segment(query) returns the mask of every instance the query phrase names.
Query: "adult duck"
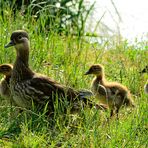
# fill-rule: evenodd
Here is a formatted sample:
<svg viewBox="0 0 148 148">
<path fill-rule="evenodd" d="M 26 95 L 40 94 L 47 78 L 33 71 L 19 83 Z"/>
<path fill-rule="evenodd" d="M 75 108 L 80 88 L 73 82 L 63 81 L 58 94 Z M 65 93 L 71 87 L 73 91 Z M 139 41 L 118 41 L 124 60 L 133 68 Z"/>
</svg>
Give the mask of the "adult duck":
<svg viewBox="0 0 148 148">
<path fill-rule="evenodd" d="M 13 66 L 13 69 L 11 77 L 10 86 L 11 93 L 16 104 L 21 107 L 30 109 L 31 107 L 35 105 L 38 109 L 41 108 L 43 109 L 46 105 L 50 114 L 54 112 L 55 105 L 55 101 L 56 102 L 62 106 L 65 106 L 65 108 L 71 104 L 81 102 L 85 104 L 87 104 L 92 107 L 93 103 L 89 100 L 85 98 L 83 94 L 78 91 L 74 90 L 73 88 L 67 87 L 63 85 L 44 75 L 43 75 L 36 73 L 30 69 L 28 61 L 29 61 L 29 56 L 30 46 L 29 37 L 27 32 L 23 30 L 18 30 L 13 32 L 11 36 L 10 41 L 5 47 L 6 48 L 13 46 L 15 47 L 16 51 L 16 58 L 15 62 Z M 72 110 L 73 108 L 76 105 L 72 105 Z"/>
</svg>

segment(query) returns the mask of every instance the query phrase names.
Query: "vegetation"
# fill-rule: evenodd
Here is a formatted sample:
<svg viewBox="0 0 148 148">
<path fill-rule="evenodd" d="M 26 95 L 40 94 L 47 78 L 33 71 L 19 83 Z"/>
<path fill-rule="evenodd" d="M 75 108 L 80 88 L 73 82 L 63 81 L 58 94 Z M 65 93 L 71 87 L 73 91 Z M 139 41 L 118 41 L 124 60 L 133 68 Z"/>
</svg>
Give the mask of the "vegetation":
<svg viewBox="0 0 148 148">
<path fill-rule="evenodd" d="M 9 6 L 11 10 L 14 15 L 14 18 L 17 14 L 15 13 L 19 10 L 21 14 L 26 16 L 29 18 L 28 19 L 33 17 L 34 19 L 39 21 L 37 22 L 41 24 L 38 26 L 40 30 L 38 31 L 43 31 L 47 30 L 49 31 L 54 29 L 55 32 L 62 33 L 64 32 L 66 34 L 71 33 L 76 34 L 80 36 L 84 34 L 84 28 L 86 20 L 94 5 L 93 3 L 89 8 L 86 8 L 85 3 L 84 5 L 84 0 L 36 0 L 30 1 L 32 0 L 5 0 L 7 1 L 2 0 L 2 2 L 0 2 L 1 9 L 1 13 L 3 16 L 5 12 L 5 8 Z M 25 15 L 28 14 L 30 15 Z"/>
<path fill-rule="evenodd" d="M 71 86 L 77 89 L 85 88 L 89 90 L 92 77 L 83 76 L 91 64 L 100 63 L 104 65 L 106 74 L 108 80 L 120 82 L 128 87 L 133 95 L 136 105 L 136 109 L 122 109 L 119 116 L 120 120 L 118 121 L 114 118 L 109 121 L 111 122 L 106 122 L 109 112 L 104 112 L 94 109 L 82 109 L 79 113 L 73 114 L 68 113 L 63 115 L 57 108 L 54 118 L 48 119 L 43 115 L 39 114 L 37 115 L 30 111 L 26 110 L 18 115 L 17 118 L 10 118 L 10 114 L 18 109 L 15 107 L 11 108 L 9 103 L 5 99 L 1 98 L 0 105 L 0 147 L 14 147 L 18 148 L 25 147 L 37 148 L 38 147 L 83 147 L 128 147 L 140 147 L 144 148 L 148 145 L 147 140 L 148 131 L 147 122 L 147 96 L 144 94 L 143 89 L 144 84 L 148 78 L 146 74 L 141 75 L 139 72 L 144 68 L 147 62 L 148 48 L 146 42 L 137 42 L 133 45 L 131 45 L 126 41 L 122 41 L 117 45 L 115 41 L 109 40 L 102 44 L 94 43 L 90 44 L 88 39 L 84 37 L 80 38 L 69 34 L 66 36 L 63 34 L 60 35 L 52 29 L 48 32 L 47 30 L 41 31 L 39 29 L 41 24 L 44 25 L 44 14 L 37 20 L 27 14 L 23 17 L 17 10 L 15 18 L 13 15 L 11 7 L 5 7 L 3 16 L 0 16 L 0 44 L 1 48 L 0 53 L 0 63 L 13 63 L 15 59 L 15 53 L 14 49 L 4 49 L 4 45 L 9 42 L 12 31 L 19 29 L 24 29 L 29 32 L 31 44 L 30 59 L 30 67 L 37 72 L 44 74 L 65 85 Z"/>
</svg>

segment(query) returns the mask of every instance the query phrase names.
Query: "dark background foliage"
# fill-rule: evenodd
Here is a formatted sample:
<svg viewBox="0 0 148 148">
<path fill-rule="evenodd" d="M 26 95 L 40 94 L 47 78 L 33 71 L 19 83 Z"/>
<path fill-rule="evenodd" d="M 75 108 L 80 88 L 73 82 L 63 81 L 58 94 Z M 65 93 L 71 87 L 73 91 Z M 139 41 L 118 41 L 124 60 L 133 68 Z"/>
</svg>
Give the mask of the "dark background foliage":
<svg viewBox="0 0 148 148">
<path fill-rule="evenodd" d="M 39 17 L 40 19 L 40 30 L 44 30 L 45 29 L 49 31 L 54 29 L 55 32 L 61 33 L 63 32 L 67 34 L 70 33 L 75 34 L 79 36 L 83 35 L 85 23 L 93 7 L 93 5 L 88 8 L 87 9 L 84 3 L 84 0 L 16 0 L 10 1 L 12 0 L 5 0 L 7 1 L 2 0 L 1 3 L 1 15 L 4 15 L 4 9 L 3 11 L 4 5 L 10 6 L 13 11 L 14 14 L 14 18 L 18 11 L 23 15 L 29 17 L 34 17 L 37 21 Z"/>
</svg>

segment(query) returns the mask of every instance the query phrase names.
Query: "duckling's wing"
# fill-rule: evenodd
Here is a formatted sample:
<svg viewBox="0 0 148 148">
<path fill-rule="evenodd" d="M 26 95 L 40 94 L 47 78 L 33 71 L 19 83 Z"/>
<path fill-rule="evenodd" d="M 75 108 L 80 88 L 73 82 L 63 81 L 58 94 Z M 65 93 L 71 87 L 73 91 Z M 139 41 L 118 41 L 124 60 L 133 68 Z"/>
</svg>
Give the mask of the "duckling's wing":
<svg viewBox="0 0 148 148">
<path fill-rule="evenodd" d="M 10 97 L 10 91 L 8 82 L 4 79 L 6 78 L 3 78 L 0 82 L 0 95 L 3 97 Z"/>
<path fill-rule="evenodd" d="M 99 84 L 98 87 L 98 91 L 100 95 L 105 96 L 107 95 L 107 91 L 105 87 L 103 85 Z"/>
<path fill-rule="evenodd" d="M 148 93 L 148 80 L 147 82 L 144 86 L 144 90 L 147 95 Z"/>
</svg>

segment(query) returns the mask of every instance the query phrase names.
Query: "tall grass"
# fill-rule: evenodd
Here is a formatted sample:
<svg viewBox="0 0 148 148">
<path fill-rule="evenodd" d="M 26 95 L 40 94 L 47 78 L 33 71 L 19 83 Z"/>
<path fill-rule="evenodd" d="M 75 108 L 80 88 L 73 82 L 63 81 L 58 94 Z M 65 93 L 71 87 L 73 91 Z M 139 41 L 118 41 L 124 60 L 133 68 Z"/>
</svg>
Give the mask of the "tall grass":
<svg viewBox="0 0 148 148">
<path fill-rule="evenodd" d="M 29 16 L 21 16 L 18 12 L 15 18 L 13 16 L 12 11 L 9 7 L 5 7 L 5 12 L 3 18 L 0 16 L 0 44 L 1 48 L 0 53 L 0 63 L 13 63 L 15 59 L 15 52 L 13 48 L 8 49 L 4 49 L 4 45 L 9 42 L 12 31 L 19 29 L 24 29 L 28 31 L 31 43 L 30 60 L 30 65 L 33 70 L 49 76 L 53 79 L 65 85 L 71 86 L 77 89 L 85 88 L 89 89 L 92 78 L 84 76 L 84 74 L 91 64 L 100 63 L 104 65 L 107 79 L 110 81 L 117 81 L 127 86 L 131 91 L 134 96 L 134 100 L 136 104 L 136 109 L 122 109 L 119 116 L 120 120 L 112 119 L 109 123 L 105 122 L 109 114 L 108 112 L 102 112 L 95 109 L 85 109 L 76 114 L 70 114 L 68 111 L 67 114 L 61 114 L 57 111 L 55 116 L 51 121 L 47 122 L 48 119 L 43 115 L 36 115 L 27 111 L 20 114 L 14 119 L 10 119 L 10 112 L 16 111 L 16 106 L 11 109 L 8 102 L 1 98 L 0 105 L 0 147 L 31 147 L 35 148 L 40 147 L 106 147 L 130 147 L 128 148 L 146 147 L 148 143 L 147 142 L 147 97 L 143 91 L 143 86 L 147 78 L 147 75 L 140 75 L 139 72 L 147 63 L 148 58 L 147 44 L 144 42 L 134 44 L 136 45 L 131 45 L 126 41 L 122 41 L 118 46 L 111 40 L 101 45 L 96 43 L 92 44 L 88 43 L 83 36 L 81 39 L 76 36 L 70 35 L 67 36 L 63 35 L 59 35 L 55 32 L 51 30 L 50 32 L 41 32 L 38 30 L 40 23 L 45 20 L 36 21 Z"/>
</svg>

